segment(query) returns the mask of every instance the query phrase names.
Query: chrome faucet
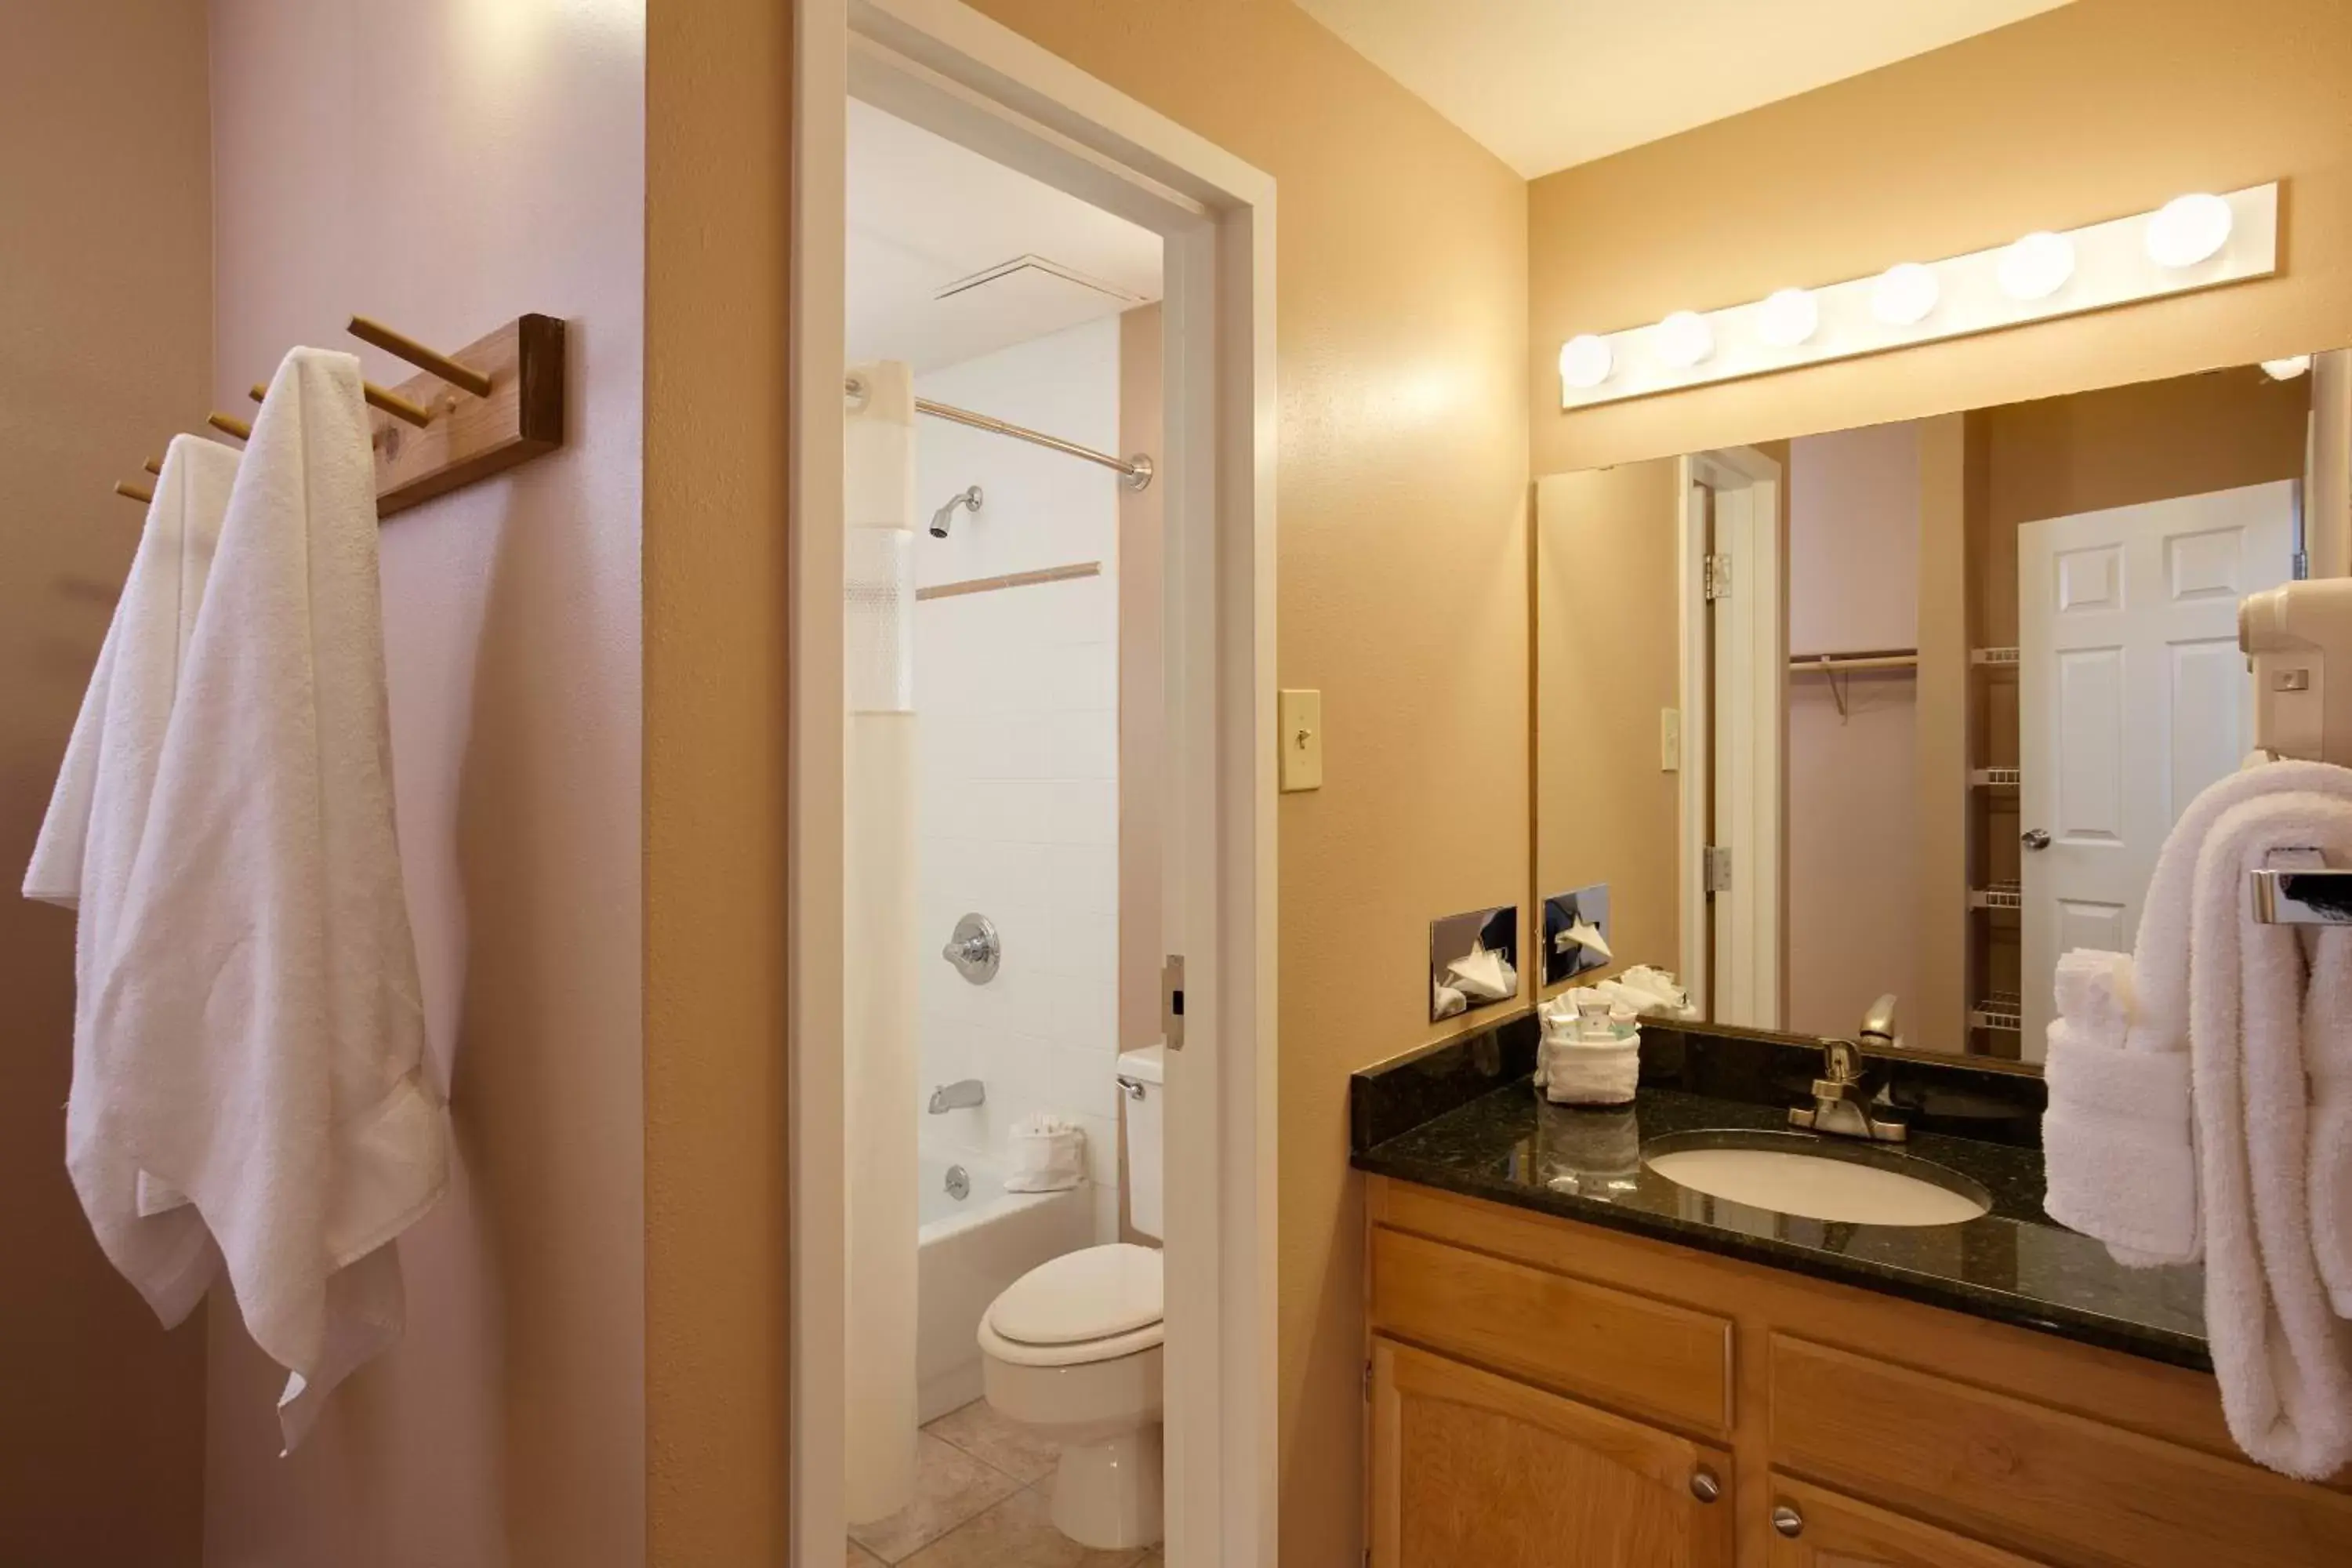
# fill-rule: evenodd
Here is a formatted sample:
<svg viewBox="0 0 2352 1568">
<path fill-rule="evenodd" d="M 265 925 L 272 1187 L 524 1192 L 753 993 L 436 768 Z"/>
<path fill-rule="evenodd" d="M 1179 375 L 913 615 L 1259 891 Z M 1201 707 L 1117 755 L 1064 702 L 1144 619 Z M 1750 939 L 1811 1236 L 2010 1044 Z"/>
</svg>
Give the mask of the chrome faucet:
<svg viewBox="0 0 2352 1568">
<path fill-rule="evenodd" d="M 1789 1113 L 1791 1125 L 1830 1134 L 1895 1143 L 1907 1139 L 1907 1125 L 1897 1117 L 1874 1114 L 1874 1103 L 1884 1103 L 1883 1087 L 1875 1098 L 1866 1079 L 1865 1059 L 1856 1043 L 1840 1039 L 1825 1039 L 1823 1076 L 1812 1080 L 1813 1106 L 1792 1108 Z M 1891 1030 L 1891 1001 L 1888 997 L 1885 1026 Z M 1879 1007 L 1871 1009 L 1874 1020 L 1879 1014 Z"/>
<path fill-rule="evenodd" d="M 985 1103 L 985 1087 L 982 1081 L 974 1078 L 934 1088 L 928 1105 L 929 1114 L 939 1115 L 955 1110 L 977 1108 Z"/>
<path fill-rule="evenodd" d="M 1897 999 L 1895 994 L 1885 994 L 1875 999 L 1865 1013 L 1858 1032 L 1858 1040 L 1888 1048 L 1898 1047 L 1901 1043 L 1896 1026 Z"/>
</svg>

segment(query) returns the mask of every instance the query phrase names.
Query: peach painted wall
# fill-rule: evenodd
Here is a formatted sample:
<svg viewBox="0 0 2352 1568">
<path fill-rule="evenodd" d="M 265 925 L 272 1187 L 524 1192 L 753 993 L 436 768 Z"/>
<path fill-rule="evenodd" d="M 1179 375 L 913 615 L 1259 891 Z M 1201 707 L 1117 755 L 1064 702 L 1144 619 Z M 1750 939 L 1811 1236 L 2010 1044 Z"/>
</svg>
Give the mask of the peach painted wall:
<svg viewBox="0 0 2352 1568">
<path fill-rule="evenodd" d="M 0 66 L 0 459 L 6 468 L 5 518 L 0 518 L 0 1001 L 8 1019 L 0 1046 L 0 1563 L 117 1563 L 184 1568 L 199 1559 L 204 1457 L 204 1331 L 201 1317 L 167 1334 L 95 1244 L 63 1166 L 63 1114 L 72 1058 L 74 916 L 16 896 L 61 757 L 138 536 L 142 509 L 110 490 L 203 415 L 210 374 L 210 248 L 205 13 L 178 0 L 87 0 L 13 8 Z"/>
<path fill-rule="evenodd" d="M 793 8 L 767 0 L 699 0 L 653 6 L 647 16 L 645 91 L 646 379 L 644 409 L 646 1450 L 646 1560 L 663 1568 L 719 1568 L 786 1562 L 791 1498 L 787 1013 L 789 645 L 788 510 Z M 840 909 L 836 854 L 835 881 L 816 907 Z"/>
<path fill-rule="evenodd" d="M 1302 1565 L 1354 1563 L 1360 1548 L 1362 1306 L 1360 1187 L 1347 1167 L 1347 1074 L 1444 1032 L 1427 1022 L 1427 922 L 1435 916 L 1523 900 L 1528 879 L 1526 186 L 1513 173 L 1291 5 L 1255 0 L 1138 0 L 1097 6 L 1046 0 L 981 0 L 980 9 L 1274 176 L 1276 183 L 1278 681 L 1324 692 L 1326 782 L 1320 791 L 1282 796 L 1279 810 L 1279 1207 L 1281 1558 Z"/>
<path fill-rule="evenodd" d="M 341 324 L 359 310 L 452 348 L 528 310 L 569 320 L 566 447 L 528 467 L 401 515 L 383 533 L 387 654 L 403 851 L 436 1057 L 450 1083 L 460 1164 L 453 1192 L 400 1244 L 409 1288 L 406 1340 L 346 1386 L 303 1449 L 281 1460 L 272 1407 L 278 1379 L 228 1310 L 213 1312 L 205 1531 L 207 1564 L 629 1564 L 645 1558 L 644 1249 L 640 816 L 640 456 L 643 378 L 643 11 L 628 0 L 432 0 L 392 7 L 352 0 L 215 0 L 211 12 L 216 268 L 214 401 L 232 409 L 297 342 L 350 347 Z M 388 384 L 408 372 L 370 350 L 367 373 Z"/>
<path fill-rule="evenodd" d="M 2080 0 L 2042 16 L 1778 103 L 1536 181 L 1529 186 L 1531 430 L 1536 472 L 1547 473 L 1741 441 L 1832 430 L 2157 377 L 2352 342 L 2352 7 L 2338 0 Z M 1559 411 L 1556 354 L 1573 333 L 1649 322 L 1677 308 L 1712 308 L 1761 297 L 1775 287 L 1867 276 L 1896 261 L 1972 250 L 2038 227 L 2065 226 L 2151 207 L 2185 191 L 2226 189 L 2274 179 L 2286 182 L 2282 276 L 2270 280 L 1573 414 Z"/>
</svg>

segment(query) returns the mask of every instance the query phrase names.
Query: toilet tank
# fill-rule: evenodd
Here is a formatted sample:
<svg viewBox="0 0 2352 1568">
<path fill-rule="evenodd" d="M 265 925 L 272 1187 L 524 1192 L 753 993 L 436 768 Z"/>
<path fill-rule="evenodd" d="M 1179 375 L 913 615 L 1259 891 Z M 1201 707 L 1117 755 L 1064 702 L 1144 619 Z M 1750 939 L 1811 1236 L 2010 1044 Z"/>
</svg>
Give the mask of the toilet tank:
<svg viewBox="0 0 2352 1568">
<path fill-rule="evenodd" d="M 1117 1071 L 1121 1081 L 1119 1100 L 1126 1129 L 1127 1193 L 1130 1224 L 1136 1232 L 1157 1240 L 1163 1237 L 1163 1123 L 1165 1100 L 1162 1046 L 1154 1046 L 1118 1055 Z"/>
</svg>

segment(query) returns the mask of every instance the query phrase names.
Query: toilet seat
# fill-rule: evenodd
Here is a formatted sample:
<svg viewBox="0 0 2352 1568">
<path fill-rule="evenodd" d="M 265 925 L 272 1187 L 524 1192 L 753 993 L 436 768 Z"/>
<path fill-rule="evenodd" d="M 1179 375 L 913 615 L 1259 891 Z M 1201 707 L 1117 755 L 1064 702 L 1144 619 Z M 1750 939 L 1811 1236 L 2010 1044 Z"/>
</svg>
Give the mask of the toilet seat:
<svg viewBox="0 0 2352 1568">
<path fill-rule="evenodd" d="M 1024 1274 L 999 1296 L 983 1317 L 978 1335 L 983 1352 L 1013 1365 L 1048 1367 L 1084 1364 L 1135 1354 L 1160 1345 L 1164 1340 L 1162 1258 L 1159 1250 L 1123 1242 L 1090 1247 L 1053 1258 Z"/>
</svg>

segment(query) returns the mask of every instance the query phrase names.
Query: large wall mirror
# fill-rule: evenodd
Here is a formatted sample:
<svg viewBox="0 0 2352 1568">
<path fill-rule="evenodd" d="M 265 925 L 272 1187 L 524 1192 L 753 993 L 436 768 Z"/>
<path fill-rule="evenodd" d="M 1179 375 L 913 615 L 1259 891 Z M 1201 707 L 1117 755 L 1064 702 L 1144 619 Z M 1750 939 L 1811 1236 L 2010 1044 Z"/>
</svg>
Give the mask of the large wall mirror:
<svg viewBox="0 0 2352 1568">
<path fill-rule="evenodd" d="M 1606 883 L 1614 962 L 1676 969 L 1710 1021 L 1849 1038 L 1886 995 L 1903 1047 L 2032 1063 L 2040 1059 L 2056 955 L 2071 947 L 2131 948 L 2155 856 L 2180 809 L 2252 749 L 2252 683 L 2236 639 L 2238 600 L 2310 571 L 2305 499 L 2341 464 L 2313 408 L 2336 397 L 2344 354 L 2243 367 L 1544 478 L 1537 488 L 1534 897 Z"/>
</svg>

